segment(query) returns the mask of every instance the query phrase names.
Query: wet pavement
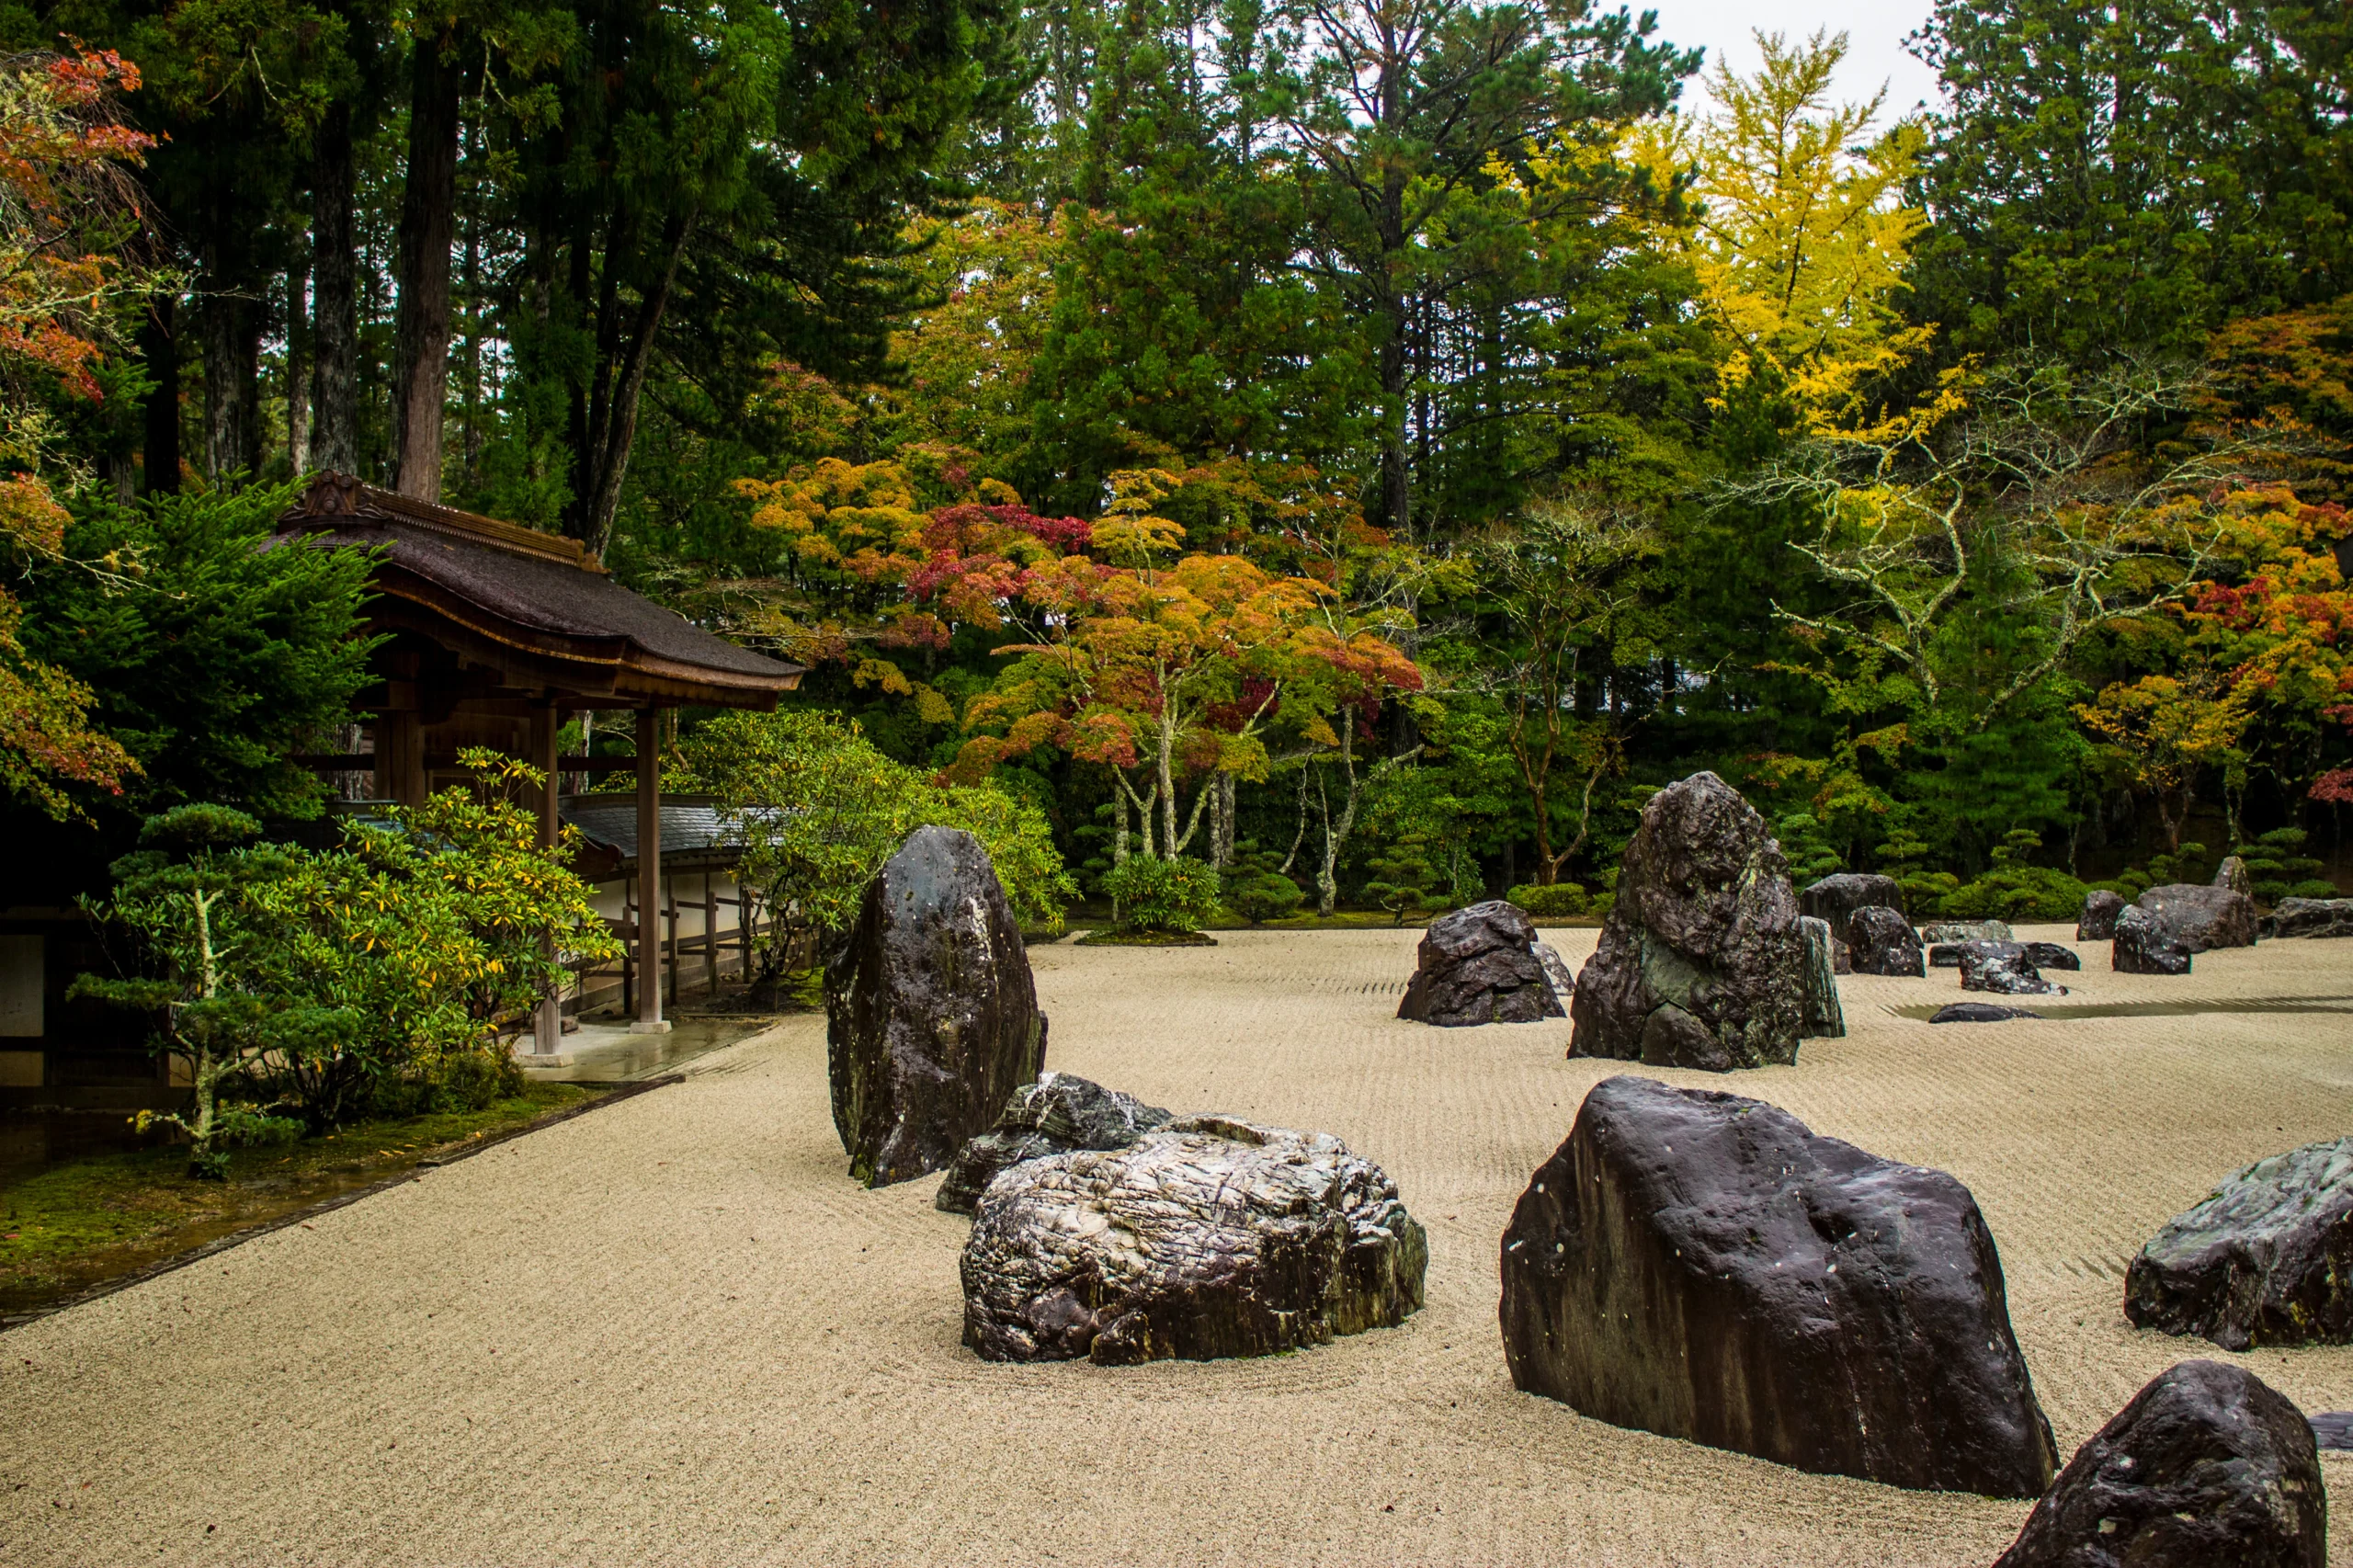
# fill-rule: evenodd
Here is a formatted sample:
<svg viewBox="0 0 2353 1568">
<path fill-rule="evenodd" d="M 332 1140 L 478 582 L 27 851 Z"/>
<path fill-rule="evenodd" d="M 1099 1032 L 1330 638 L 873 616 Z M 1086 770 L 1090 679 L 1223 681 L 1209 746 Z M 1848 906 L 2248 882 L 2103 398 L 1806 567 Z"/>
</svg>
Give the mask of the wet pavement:
<svg viewBox="0 0 2353 1568">
<path fill-rule="evenodd" d="M 672 1019 L 673 1028 L 666 1033 L 637 1034 L 621 1021 L 586 1021 L 576 1032 L 563 1036 L 563 1047 L 553 1064 L 540 1065 L 525 1044 L 516 1054 L 533 1081 L 612 1084 L 632 1082 L 673 1071 L 703 1055 L 731 1046 L 777 1023 L 779 1014 L 745 1015 L 694 1015 Z"/>
</svg>

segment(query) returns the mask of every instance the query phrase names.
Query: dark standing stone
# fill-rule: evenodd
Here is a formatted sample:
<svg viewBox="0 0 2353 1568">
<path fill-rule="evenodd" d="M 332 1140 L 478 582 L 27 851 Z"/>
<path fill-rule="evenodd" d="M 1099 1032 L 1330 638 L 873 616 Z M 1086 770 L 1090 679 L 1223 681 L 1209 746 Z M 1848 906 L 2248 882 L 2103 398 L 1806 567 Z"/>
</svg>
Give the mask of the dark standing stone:
<svg viewBox="0 0 2353 1568">
<path fill-rule="evenodd" d="M 1963 989 L 2010 994 L 2065 994 L 2065 988 L 2044 979 L 2028 958 L 2023 945 L 2013 942 L 1976 941 L 1961 945 L 1960 958 L 1961 982 Z"/>
<path fill-rule="evenodd" d="M 1616 893 L 1596 951 L 1580 974 L 1571 1006 L 1574 1028 L 1570 1053 L 1718 1071 L 1793 1062 L 1805 1024 L 1806 953 L 1784 857 L 1760 817 L 1741 796 L 1712 773 L 1701 772 L 1663 790 L 1644 804 L 1640 826 L 1624 852 Z"/>
<path fill-rule="evenodd" d="M 2224 887 L 2180 883 L 2152 888 L 2142 893 L 2134 905 L 2151 915 L 2171 937 L 2193 953 L 2217 949 L 2253 946 L 2257 938 L 2256 912 L 2251 897 Z"/>
<path fill-rule="evenodd" d="M 1872 905 L 1856 909 L 1847 928 L 1847 939 L 1856 972 L 1871 975 L 1923 977 L 1926 972 L 1921 945 L 1912 927 L 1901 914 L 1886 906 Z"/>
<path fill-rule="evenodd" d="M 1826 921 L 1804 915 L 1801 922 L 1805 949 L 1804 1032 L 1807 1038 L 1842 1038 L 1846 1033 L 1843 1012 L 1836 981 L 1836 971 L 1833 939 Z"/>
<path fill-rule="evenodd" d="M 1417 965 L 1396 1017 L 1444 1027 L 1532 1022 L 1566 1015 L 1538 948 L 1541 945 L 1526 913 L 1506 901 L 1492 901 L 1463 908 L 1431 922 L 1418 946 Z"/>
<path fill-rule="evenodd" d="M 2353 936 L 2353 898 L 2318 899 L 2290 898 L 2282 900 L 2261 923 L 2261 934 L 2267 937 L 2338 937 Z"/>
<path fill-rule="evenodd" d="M 2020 1019 L 2040 1019 L 2041 1015 L 2029 1010 L 1984 1003 L 1964 1002 L 1946 1005 L 1927 1020 L 1932 1024 L 1995 1022 Z"/>
<path fill-rule="evenodd" d="M 2177 1364 L 2150 1382 L 2075 1456 L 1995 1568 L 2323 1568 L 2327 1559 L 2325 1491 L 2313 1430 L 2295 1406 L 2249 1371 L 2212 1361 L 2192 1360 Z"/>
<path fill-rule="evenodd" d="M 2242 857 L 2233 855 L 2226 857 L 2221 861 L 2211 881 L 2212 886 L 2252 897 L 2254 892 L 2252 879 L 2245 862 Z"/>
<path fill-rule="evenodd" d="M 2111 968 L 2118 972 L 2171 975 L 2183 975 L 2191 972 L 2192 957 L 2188 947 L 2166 929 L 2156 916 L 2136 905 L 2124 909 L 2118 917 L 2112 939 Z"/>
<path fill-rule="evenodd" d="M 2006 923 L 1995 918 L 1978 921 L 1947 921 L 1921 926 L 1919 937 L 1924 944 L 1963 944 L 1974 941 L 1991 941 L 2008 942 L 2014 940 L 2013 929 Z"/>
<path fill-rule="evenodd" d="M 2353 1342 L 2353 1137 L 2310 1144 L 2256 1163 L 2231 1175 L 2203 1201 L 2167 1222 L 2133 1259 L 2127 1273 L 2125 1312 L 2135 1325 L 2206 1337 L 2226 1349 Z"/>
<path fill-rule="evenodd" d="M 1075 1075 L 1048 1072 L 1015 1091 L 992 1129 L 964 1143 L 935 1197 L 935 1209 L 971 1215 L 992 1178 L 1006 1165 L 1080 1149 L 1112 1150 L 1130 1146 L 1143 1133 L 1170 1122 L 1173 1114 Z"/>
<path fill-rule="evenodd" d="M 2060 944 L 2039 940 L 2021 943 L 2026 960 L 2038 970 L 2052 969 L 2078 972 L 2082 968 L 2080 957 L 2072 949 Z"/>
<path fill-rule="evenodd" d="M 2056 1452 L 2010 1326 L 1996 1248 L 1967 1188 L 1946 1173 L 1895 1164 L 1810 1131 L 1786 1110 L 1739 1096 L 1617 1075 L 1590 1091 L 1565 1143 L 1534 1176 L 1503 1239 L 1501 1327 L 1516 1386 L 1558 1399 L 1599 1420 L 1752 1454 L 1810 1471 L 1852 1475 L 1901 1486 L 2033 1497 L 2050 1483 Z"/>
<path fill-rule="evenodd" d="M 2080 942 L 2112 939 L 2117 920 L 2126 904 L 2120 894 L 2108 890 L 2094 890 L 2086 894 L 2075 933 L 2075 939 Z"/>
<path fill-rule="evenodd" d="M 868 886 L 857 924 L 825 972 L 829 1073 L 834 1119 L 857 1179 L 872 1187 L 909 1180 L 948 1165 L 968 1140 L 987 1129 L 1017 1086 L 1038 1076 L 1046 1032 L 1018 926 L 983 846 L 968 833 L 931 825 L 915 831 Z"/>
<path fill-rule="evenodd" d="M 1927 964 L 1931 968 L 1959 968 L 1961 958 L 1967 943 L 1938 943 L 1928 947 L 1927 950 Z"/>
<path fill-rule="evenodd" d="M 1388 1176 L 1332 1137 L 1200 1115 L 1180 1119 L 1117 1152 L 1079 1151 L 1020 1164 L 1001 1174 L 984 1192 L 960 1266 L 966 1306 L 963 1343 L 987 1360 L 1029 1361 L 1086 1358 L 1103 1365 L 1274 1354 L 1398 1323 L 1423 1305 L 1427 1242 Z"/>
<path fill-rule="evenodd" d="M 1824 920 L 1834 933 L 1845 932 L 1855 911 L 1869 906 L 1887 907 L 1902 915 L 1904 906 L 1902 889 L 1893 878 L 1876 874 L 1840 873 L 1816 880 L 1800 893 L 1801 915 Z"/>
</svg>

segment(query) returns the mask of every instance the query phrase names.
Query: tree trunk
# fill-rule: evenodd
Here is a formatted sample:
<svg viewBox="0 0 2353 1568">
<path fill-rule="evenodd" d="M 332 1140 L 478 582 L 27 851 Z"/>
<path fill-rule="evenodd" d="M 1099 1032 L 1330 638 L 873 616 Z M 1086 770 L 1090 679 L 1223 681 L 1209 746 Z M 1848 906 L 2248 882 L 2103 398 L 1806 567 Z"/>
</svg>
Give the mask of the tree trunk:
<svg viewBox="0 0 2353 1568">
<path fill-rule="evenodd" d="M 663 227 L 660 277 L 641 299 L 625 342 L 612 346 L 618 357 L 598 367 L 597 393 L 592 400 L 586 452 L 586 483 L 581 490 L 577 535 L 600 560 L 609 540 L 632 448 L 642 391 L 682 255 L 698 216 L 692 211 L 672 213 Z M 612 290 L 613 251 L 608 248 L 608 291 Z"/>
<path fill-rule="evenodd" d="M 299 256 L 287 272 L 286 366 L 285 385 L 288 414 L 286 436 L 290 472 L 298 477 L 307 470 L 311 419 L 310 378 L 307 372 L 310 343 L 307 303 L 310 258 Z"/>
<path fill-rule="evenodd" d="M 144 401 L 143 467 L 146 490 L 153 494 L 175 494 L 180 486 L 182 470 L 180 409 L 181 362 L 176 334 L 177 301 L 171 294 L 156 297 L 139 330 L 139 348 L 153 384 Z"/>
<path fill-rule="evenodd" d="M 357 442 L 357 361 L 358 335 L 354 220 L 356 176 L 350 108 L 347 104 L 329 108 L 318 133 L 313 173 L 313 335 L 312 416 L 308 460 L 310 467 L 357 475 L 358 467 Z"/>
<path fill-rule="evenodd" d="M 394 375 L 392 387 L 393 488 L 401 494 L 434 503 L 440 499 L 450 324 L 450 276 L 462 72 L 454 38 L 419 36 L 412 56 L 412 95 L 405 190 L 398 236 Z"/>
<path fill-rule="evenodd" d="M 201 304 L 206 418 L 206 456 L 208 477 L 216 487 L 226 487 L 241 474 L 249 479 L 257 462 L 258 311 L 252 301 L 229 291 L 228 270 L 215 249 L 215 266 L 206 268 L 214 288 Z"/>
</svg>

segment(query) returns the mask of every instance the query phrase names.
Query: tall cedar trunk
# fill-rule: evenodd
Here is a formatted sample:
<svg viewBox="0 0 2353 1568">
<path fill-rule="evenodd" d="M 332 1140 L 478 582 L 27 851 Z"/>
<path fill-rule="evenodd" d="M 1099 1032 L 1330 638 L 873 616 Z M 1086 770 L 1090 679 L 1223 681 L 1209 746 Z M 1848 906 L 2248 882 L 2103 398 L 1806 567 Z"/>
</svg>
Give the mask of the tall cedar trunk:
<svg viewBox="0 0 2353 1568">
<path fill-rule="evenodd" d="M 350 108 L 347 104 L 330 107 L 318 132 L 313 173 L 313 317 L 312 419 L 308 459 L 310 466 L 354 475 L 358 472 L 357 409 L 358 309 L 354 220 L 356 173 Z"/>
<path fill-rule="evenodd" d="M 443 462 L 443 422 L 450 339 L 450 280 L 462 75 L 453 39 L 419 37 L 412 56 L 412 99 L 405 189 L 398 238 L 393 399 L 393 487 L 399 494 L 426 501 L 439 500 Z"/>
<path fill-rule="evenodd" d="M 290 472 L 299 476 L 307 470 L 311 416 L 309 379 L 307 372 L 310 344 L 306 308 L 310 265 L 307 257 L 299 257 L 287 273 L 286 367 L 287 446 Z"/>
<path fill-rule="evenodd" d="M 156 297 L 139 331 L 139 348 L 153 383 L 144 402 L 143 463 L 145 487 L 150 494 L 167 494 L 178 492 L 182 470 L 180 411 L 181 363 L 176 335 L 177 301 L 170 295 Z"/>
<path fill-rule="evenodd" d="M 576 534 L 599 559 L 609 541 L 634 439 L 642 389 L 679 264 L 698 214 L 674 211 L 665 221 L 656 255 L 660 272 L 641 295 L 625 331 L 620 327 L 624 310 L 614 276 L 617 255 L 625 254 L 626 241 L 608 244 L 599 314 L 600 356 L 586 411 L 585 442 L 580 449 Z M 633 226 L 617 222 L 613 232 L 618 237 L 631 233 Z"/>
<path fill-rule="evenodd" d="M 255 302 L 228 290 L 227 267 L 207 267 L 217 290 L 206 296 L 201 306 L 208 478 L 217 486 L 226 484 L 240 472 L 249 478 L 257 465 L 258 429 L 256 418 L 260 312 Z"/>
</svg>

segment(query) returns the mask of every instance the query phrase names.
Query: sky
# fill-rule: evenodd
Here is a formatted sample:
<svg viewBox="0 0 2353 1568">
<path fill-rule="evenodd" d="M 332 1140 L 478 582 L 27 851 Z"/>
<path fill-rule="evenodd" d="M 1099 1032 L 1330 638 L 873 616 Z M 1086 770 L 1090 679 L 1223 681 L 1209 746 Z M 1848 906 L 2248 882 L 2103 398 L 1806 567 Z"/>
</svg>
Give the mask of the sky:
<svg viewBox="0 0 2353 1568">
<path fill-rule="evenodd" d="M 1720 60 L 1729 60 L 1736 73 L 1753 72 L 1759 59 L 1752 30 L 1780 31 L 1796 40 L 1820 28 L 1848 33 L 1849 51 L 1837 76 L 1836 90 L 1840 102 L 1865 98 L 1884 82 L 1888 85 L 1887 118 L 1893 118 L 1936 93 L 1935 74 L 1904 50 L 1904 38 L 1927 21 L 1932 0 L 1626 0 L 1630 9 L 1658 12 L 1657 36 L 1684 47 L 1705 46 L 1704 72 L 1711 74 Z M 1708 101 L 1702 85 L 1688 84 L 1682 101 L 1690 110 L 1704 111 Z"/>
</svg>

